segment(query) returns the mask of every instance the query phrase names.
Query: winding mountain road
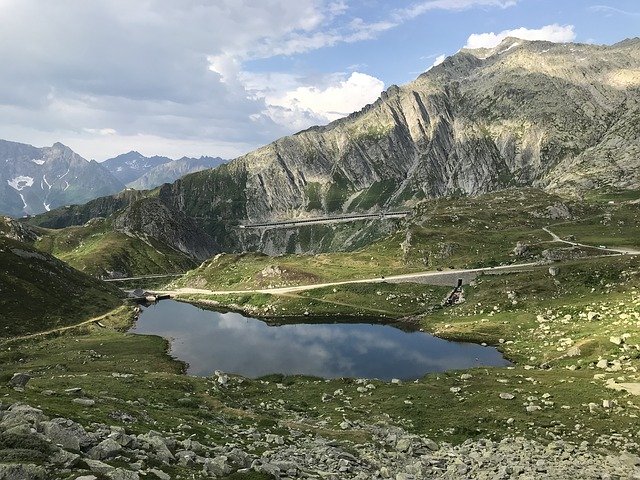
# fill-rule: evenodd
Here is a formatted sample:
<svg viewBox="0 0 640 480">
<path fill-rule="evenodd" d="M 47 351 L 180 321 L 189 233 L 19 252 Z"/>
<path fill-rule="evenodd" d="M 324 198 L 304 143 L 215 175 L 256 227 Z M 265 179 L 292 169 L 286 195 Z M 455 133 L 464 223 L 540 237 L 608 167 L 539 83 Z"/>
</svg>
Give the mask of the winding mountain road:
<svg viewBox="0 0 640 480">
<path fill-rule="evenodd" d="M 636 250 L 631 248 L 621 247 L 616 247 L 596 246 L 584 244 L 563 239 L 553 232 L 547 227 L 544 227 L 541 229 L 553 237 L 553 241 L 559 242 L 567 244 L 574 246 L 578 246 L 587 248 L 591 248 L 607 252 L 611 252 L 618 253 L 624 255 L 640 255 L 640 250 Z"/>
<path fill-rule="evenodd" d="M 380 283 L 384 282 L 397 283 L 414 281 L 412 282 L 446 285 L 453 285 L 457 278 L 462 278 L 465 284 L 480 273 L 491 273 L 495 274 L 521 271 L 535 267 L 540 267 L 545 265 L 539 262 L 526 263 L 470 269 L 452 269 L 444 271 L 428 271 L 382 277 L 378 277 L 362 279 L 284 287 L 279 287 L 262 289 L 228 290 L 213 290 L 193 288 L 188 287 L 172 290 L 152 291 L 157 294 L 167 294 L 172 296 L 194 294 L 214 295 L 263 293 L 272 294 L 287 294 L 321 288 L 362 283 Z M 544 226 L 543 230 L 552 237 L 553 241 L 581 247 L 597 249 L 615 255 L 640 255 L 640 251 L 635 249 L 619 247 L 607 247 L 587 245 L 562 239 L 548 228 Z"/>
<path fill-rule="evenodd" d="M 472 274 L 477 274 L 485 272 L 500 273 L 505 273 L 525 270 L 537 266 L 541 266 L 540 262 L 530 262 L 518 264 L 493 267 L 487 267 L 472 269 L 452 269 L 444 271 L 429 271 L 383 277 L 378 277 L 362 279 L 304 285 L 261 289 L 229 290 L 213 290 L 193 288 L 186 287 L 173 290 L 155 290 L 149 293 L 162 294 L 168 294 L 173 296 L 183 294 L 200 294 L 213 295 L 236 294 L 269 293 L 267 294 L 285 294 L 322 288 L 344 285 L 366 283 L 381 283 L 385 282 L 394 283 L 413 281 L 418 281 L 422 279 L 426 279 L 435 280 L 441 278 L 448 278 Z"/>
</svg>

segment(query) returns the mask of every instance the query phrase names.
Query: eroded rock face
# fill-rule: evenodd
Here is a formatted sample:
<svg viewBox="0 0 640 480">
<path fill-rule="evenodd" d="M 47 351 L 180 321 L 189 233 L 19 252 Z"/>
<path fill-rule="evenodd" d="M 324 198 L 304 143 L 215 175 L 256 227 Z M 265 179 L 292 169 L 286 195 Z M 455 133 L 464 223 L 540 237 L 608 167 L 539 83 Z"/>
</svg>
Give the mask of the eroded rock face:
<svg viewBox="0 0 640 480">
<path fill-rule="evenodd" d="M 241 222 L 263 222 L 348 212 L 368 212 L 409 206 L 422 199 L 454 195 L 476 195 L 513 186 L 532 186 L 554 191 L 584 190 L 604 186 L 640 188 L 640 165 L 637 160 L 640 149 L 640 39 L 634 39 L 611 46 L 554 43 L 507 38 L 494 49 L 462 50 L 403 87 L 392 86 L 373 104 L 349 116 L 322 127 L 315 127 L 280 139 L 212 170 L 191 174 L 160 188 L 156 196 L 144 198 L 140 203 L 163 207 L 160 221 L 147 222 L 138 229 L 131 228 L 132 218 L 119 220 L 120 229 L 165 236 L 165 224 L 195 232 L 184 220 L 185 216 L 212 239 L 208 246 L 188 242 L 188 233 L 170 240 L 182 251 L 188 250 L 194 258 L 211 251 L 258 250 L 272 254 L 287 252 L 304 253 L 344 249 L 359 243 L 353 240 L 364 230 L 369 237 L 388 227 L 380 224 L 352 227 L 243 231 L 236 226 Z M 570 213 L 559 204 L 544 214 L 553 218 L 566 218 Z M 69 214 L 49 216 L 73 222 Z M 75 212 L 76 217 L 86 219 L 82 212 Z"/>
</svg>

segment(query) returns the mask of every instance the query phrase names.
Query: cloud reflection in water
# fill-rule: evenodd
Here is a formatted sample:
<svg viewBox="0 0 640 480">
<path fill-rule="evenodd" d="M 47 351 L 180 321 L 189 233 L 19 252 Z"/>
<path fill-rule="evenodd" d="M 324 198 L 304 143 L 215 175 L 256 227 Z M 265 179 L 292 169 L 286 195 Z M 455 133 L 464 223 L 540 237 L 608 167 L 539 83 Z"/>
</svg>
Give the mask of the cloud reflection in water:
<svg viewBox="0 0 640 480">
<path fill-rule="evenodd" d="M 200 309 L 192 305 L 173 301 L 163 301 L 145 310 L 131 332 L 158 335 L 171 339 L 171 355 L 189 363 L 189 373 L 195 375 L 209 375 L 216 369 L 253 378 L 272 373 L 305 374 L 328 378 L 335 377 L 359 377 L 388 379 L 393 378 L 414 379 L 430 372 L 484 365 L 506 365 L 507 363 L 495 349 L 477 345 L 450 342 L 419 332 L 405 332 L 389 326 L 359 323 L 304 324 L 269 326 L 261 321 L 233 313 L 222 313 Z"/>
</svg>

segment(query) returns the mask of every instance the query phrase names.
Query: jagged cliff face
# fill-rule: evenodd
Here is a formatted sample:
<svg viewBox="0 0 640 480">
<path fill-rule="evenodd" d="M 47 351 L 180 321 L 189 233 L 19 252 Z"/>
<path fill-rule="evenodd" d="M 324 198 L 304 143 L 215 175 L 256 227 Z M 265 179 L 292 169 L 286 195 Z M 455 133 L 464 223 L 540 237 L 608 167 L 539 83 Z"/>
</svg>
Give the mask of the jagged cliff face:
<svg viewBox="0 0 640 480">
<path fill-rule="evenodd" d="M 188 256 L 201 261 L 208 258 L 219 251 L 215 241 L 198 226 L 195 221 L 180 212 L 172 211 L 157 198 L 150 198 L 135 202 L 128 206 L 114 218 L 113 225 L 114 229 L 129 235 L 153 239 Z"/>
<path fill-rule="evenodd" d="M 376 210 L 411 205 L 421 199 L 452 195 L 475 195 L 512 186 L 535 186 L 553 190 L 587 189 L 601 186 L 640 187 L 640 38 L 609 46 L 562 44 L 507 39 L 495 49 L 461 51 L 406 86 L 389 88 L 373 105 L 324 127 L 316 127 L 278 140 L 218 168 L 193 174 L 160 188 L 157 198 L 172 212 L 181 212 L 192 219 L 212 237 L 217 247 L 227 250 L 250 249 L 300 251 L 300 245 L 286 239 L 285 233 L 273 233 L 266 242 L 263 235 L 248 235 L 233 227 L 241 220 L 262 221 L 329 213 Z M 348 238 L 346 232 L 333 238 Z"/>
<path fill-rule="evenodd" d="M 325 127 L 316 127 L 279 140 L 235 160 L 227 169 L 219 169 L 184 179 L 175 186 L 187 211 L 194 192 L 211 205 L 210 209 L 199 203 L 194 211 L 220 211 L 251 220 L 281 218 L 311 213 L 370 210 L 408 203 L 424 198 L 456 194 L 475 195 L 509 186 L 530 185 L 556 190 L 612 185 L 635 188 L 640 185 L 640 168 L 638 157 L 640 142 L 639 102 L 640 96 L 640 40 L 629 40 L 613 46 L 559 44 L 508 39 L 494 49 L 461 51 L 405 87 L 391 87 L 375 104 Z M 214 184 L 222 178 L 244 192 L 244 198 L 233 198 L 233 207 L 225 206 L 229 187 L 198 190 L 192 184 Z"/>
</svg>

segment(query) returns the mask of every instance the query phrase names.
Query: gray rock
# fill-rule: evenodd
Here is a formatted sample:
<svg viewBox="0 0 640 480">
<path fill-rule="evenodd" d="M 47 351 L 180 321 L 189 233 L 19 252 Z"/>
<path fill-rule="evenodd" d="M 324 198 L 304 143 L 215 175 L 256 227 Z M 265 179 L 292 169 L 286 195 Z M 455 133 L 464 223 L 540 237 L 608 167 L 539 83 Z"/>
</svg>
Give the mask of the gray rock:
<svg viewBox="0 0 640 480">
<path fill-rule="evenodd" d="M 69 395 L 80 395 L 82 392 L 83 391 L 81 387 L 72 387 L 74 388 L 65 389 L 64 392 Z"/>
<path fill-rule="evenodd" d="M 84 460 L 88 467 L 90 471 L 95 473 L 102 474 L 106 474 L 115 469 L 111 466 L 101 461 L 92 459 L 86 459 Z"/>
<path fill-rule="evenodd" d="M 116 468 L 105 475 L 111 480 L 139 480 L 139 474 L 136 472 L 128 470 L 121 468 Z"/>
<path fill-rule="evenodd" d="M 74 404 L 75 403 L 84 406 L 94 406 L 96 402 L 92 399 L 84 398 L 76 398 L 72 400 Z"/>
<path fill-rule="evenodd" d="M 430 450 L 433 451 L 438 451 L 440 447 L 439 446 L 436 442 L 430 439 L 427 439 L 423 440 L 424 445 Z"/>
<path fill-rule="evenodd" d="M 231 471 L 231 467 L 228 460 L 228 456 L 217 456 L 219 457 L 205 459 L 205 462 L 203 468 L 204 473 L 211 475 L 218 476 L 228 475 Z"/>
<path fill-rule="evenodd" d="M 19 425 L 27 425 L 36 428 L 39 426 L 40 422 L 45 420 L 46 418 L 41 410 L 31 407 L 32 406 L 16 403 L 9 407 L 7 411 L 3 414 L 0 423 L 0 430 L 6 430 Z"/>
<path fill-rule="evenodd" d="M 154 476 L 160 480 L 171 480 L 171 476 L 161 470 L 155 468 L 151 468 L 153 469 L 148 470 L 148 474 Z"/>
<path fill-rule="evenodd" d="M 49 421 L 42 422 L 41 426 L 43 435 L 53 443 L 61 445 L 63 449 L 78 451 L 91 445 L 93 440 L 82 426 L 75 422 L 64 418 L 56 418 Z"/>
<path fill-rule="evenodd" d="M 32 377 L 26 373 L 14 373 L 12 377 L 8 382 L 8 386 L 15 389 L 24 389 L 24 388 Z"/>
<path fill-rule="evenodd" d="M 138 440 L 144 447 L 145 443 L 148 447 L 146 449 L 151 451 L 152 454 L 160 461 L 167 464 L 175 460 L 175 458 L 167 446 L 166 440 L 155 432 L 149 432 L 148 434 L 140 435 L 138 436 Z"/>
<path fill-rule="evenodd" d="M 63 468 L 69 468 L 75 466 L 79 463 L 81 457 L 77 454 L 61 449 L 57 449 L 49 458 L 49 463 L 50 463 Z"/>
<path fill-rule="evenodd" d="M 412 439 L 409 437 L 404 437 L 400 439 L 399 439 L 396 445 L 396 450 L 400 452 L 407 452 L 411 449 L 412 445 Z"/>
<path fill-rule="evenodd" d="M 92 459 L 99 460 L 103 460 L 111 458 L 119 454 L 122 450 L 122 446 L 114 440 L 110 438 L 107 438 L 94 447 L 89 450 L 88 454 Z"/>
<path fill-rule="evenodd" d="M 48 477 L 44 468 L 43 467 L 31 464 L 0 464 L 0 480 L 47 480 Z"/>
</svg>

